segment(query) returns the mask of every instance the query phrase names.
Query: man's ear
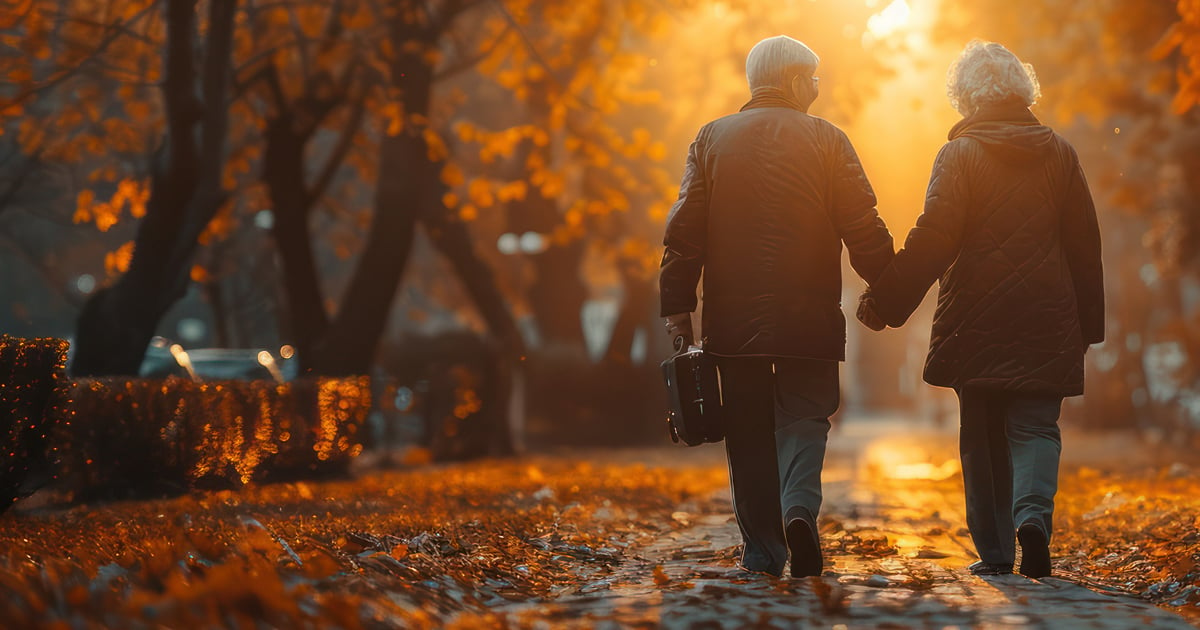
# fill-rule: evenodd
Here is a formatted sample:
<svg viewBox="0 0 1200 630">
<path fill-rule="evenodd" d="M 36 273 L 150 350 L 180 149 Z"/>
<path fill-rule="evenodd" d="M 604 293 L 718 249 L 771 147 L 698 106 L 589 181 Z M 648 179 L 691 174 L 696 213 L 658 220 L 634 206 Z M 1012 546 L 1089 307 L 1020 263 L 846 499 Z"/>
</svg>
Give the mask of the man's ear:
<svg viewBox="0 0 1200 630">
<path fill-rule="evenodd" d="M 791 81 L 791 89 L 792 93 L 796 99 L 803 107 L 806 112 L 818 95 L 817 89 L 811 77 L 800 75 L 795 75 Z"/>
</svg>

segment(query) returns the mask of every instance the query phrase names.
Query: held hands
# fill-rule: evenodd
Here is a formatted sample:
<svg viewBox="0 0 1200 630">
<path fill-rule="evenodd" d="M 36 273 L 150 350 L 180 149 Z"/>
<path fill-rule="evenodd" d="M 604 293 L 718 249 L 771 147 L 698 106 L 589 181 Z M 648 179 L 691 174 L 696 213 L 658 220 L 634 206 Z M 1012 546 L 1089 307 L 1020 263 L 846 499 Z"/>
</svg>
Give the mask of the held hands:
<svg viewBox="0 0 1200 630">
<path fill-rule="evenodd" d="M 691 313 L 681 313 L 667 316 L 665 325 L 667 333 L 673 338 L 682 337 L 684 341 L 684 348 L 691 346 L 694 342 Z"/>
<path fill-rule="evenodd" d="M 887 327 L 885 323 L 875 310 L 875 303 L 868 290 L 861 295 L 856 314 L 857 319 L 864 325 L 874 331 L 882 331 Z"/>
</svg>

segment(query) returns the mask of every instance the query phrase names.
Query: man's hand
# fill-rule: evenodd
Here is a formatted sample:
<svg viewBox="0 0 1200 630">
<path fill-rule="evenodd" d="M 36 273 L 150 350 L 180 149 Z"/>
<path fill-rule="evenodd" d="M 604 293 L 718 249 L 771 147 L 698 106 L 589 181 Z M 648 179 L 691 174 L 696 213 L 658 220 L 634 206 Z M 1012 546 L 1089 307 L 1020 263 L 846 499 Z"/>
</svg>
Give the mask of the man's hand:
<svg viewBox="0 0 1200 630">
<path fill-rule="evenodd" d="M 673 338 L 679 337 L 683 337 L 684 341 L 684 347 L 692 345 L 694 341 L 691 313 L 680 313 L 667 316 L 665 325 L 667 333 Z"/>
<path fill-rule="evenodd" d="M 876 312 L 874 301 L 869 291 L 863 293 L 860 299 L 856 314 L 857 319 L 864 325 L 874 331 L 882 331 L 888 326 Z"/>
</svg>

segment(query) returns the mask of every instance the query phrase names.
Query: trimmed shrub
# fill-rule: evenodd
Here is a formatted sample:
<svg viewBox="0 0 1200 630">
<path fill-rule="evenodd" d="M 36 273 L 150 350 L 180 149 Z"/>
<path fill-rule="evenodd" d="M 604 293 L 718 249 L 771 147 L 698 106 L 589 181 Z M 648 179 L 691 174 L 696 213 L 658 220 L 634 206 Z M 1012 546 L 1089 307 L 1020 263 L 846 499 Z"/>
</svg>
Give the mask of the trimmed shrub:
<svg viewBox="0 0 1200 630">
<path fill-rule="evenodd" d="M 90 494 L 121 496 L 199 488 L 233 488 L 255 481 L 268 481 L 344 473 L 351 459 L 360 453 L 359 433 L 371 405 L 368 378 L 304 379 L 284 384 L 267 381 L 218 381 L 197 383 L 173 376 L 163 380 L 134 379 L 91 379 L 72 382 L 69 394 L 75 420 L 58 425 L 52 439 L 61 454 L 62 471 Z"/>
<path fill-rule="evenodd" d="M 658 365 L 650 362 L 636 366 L 615 362 L 593 363 L 585 358 L 562 355 L 535 354 L 525 363 L 528 392 L 528 439 L 534 446 L 606 446 L 671 445 L 666 422 L 667 394 Z"/>
<path fill-rule="evenodd" d="M 51 467 L 47 452 L 47 432 L 54 419 L 63 415 L 60 390 L 66 382 L 65 366 L 68 346 L 65 340 L 50 338 L 23 339 L 2 334 L 0 338 L 0 512 L 4 511 L 18 498 L 30 494 L 43 479 L 49 479 Z"/>
<path fill-rule="evenodd" d="M 416 438 L 417 444 L 428 449 L 436 461 L 466 460 L 497 453 L 496 449 L 505 438 L 509 392 L 505 389 L 502 374 L 504 360 L 496 346 L 480 335 L 471 332 L 459 331 L 430 337 L 410 336 L 381 349 L 379 360 L 385 372 L 394 378 L 392 397 L 398 385 L 410 388 L 413 399 L 408 414 L 420 418 L 420 433 Z M 381 408 L 385 413 L 383 422 L 396 423 L 400 422 L 399 411 L 385 400 Z"/>
</svg>

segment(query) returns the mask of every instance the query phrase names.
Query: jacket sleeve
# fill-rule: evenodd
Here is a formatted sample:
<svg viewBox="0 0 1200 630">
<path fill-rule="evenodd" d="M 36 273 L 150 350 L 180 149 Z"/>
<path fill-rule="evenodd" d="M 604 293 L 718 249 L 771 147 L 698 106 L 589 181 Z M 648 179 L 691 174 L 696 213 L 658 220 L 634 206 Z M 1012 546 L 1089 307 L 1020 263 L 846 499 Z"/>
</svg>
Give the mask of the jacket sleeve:
<svg viewBox="0 0 1200 630">
<path fill-rule="evenodd" d="M 889 326 L 896 327 L 903 325 L 920 304 L 931 285 L 944 274 L 957 257 L 961 247 L 966 217 L 965 204 L 967 199 L 962 150 L 956 150 L 953 142 L 942 147 L 935 161 L 926 195 L 923 212 L 906 238 L 904 245 L 878 280 L 870 288 L 870 295 L 874 299 L 876 312 Z"/>
<path fill-rule="evenodd" d="M 695 311 L 697 304 L 697 287 L 705 261 L 707 233 L 708 201 L 704 167 L 702 162 L 704 129 L 690 146 L 679 196 L 668 216 L 664 240 L 665 249 L 660 268 L 661 317 Z"/>
<path fill-rule="evenodd" d="M 876 210 L 877 201 L 860 161 L 849 139 L 839 129 L 832 184 L 832 217 L 837 233 L 848 249 L 851 266 L 869 284 L 873 283 L 891 260 L 894 254 L 894 243 L 891 234 Z"/>
<path fill-rule="evenodd" d="M 1084 343 L 1089 345 L 1103 341 L 1105 336 L 1105 315 L 1103 273 L 1101 254 L 1101 240 L 1095 206 L 1076 154 L 1072 148 L 1069 157 L 1069 174 L 1064 201 L 1061 229 L 1063 250 L 1073 281 L 1081 330 Z"/>
</svg>

